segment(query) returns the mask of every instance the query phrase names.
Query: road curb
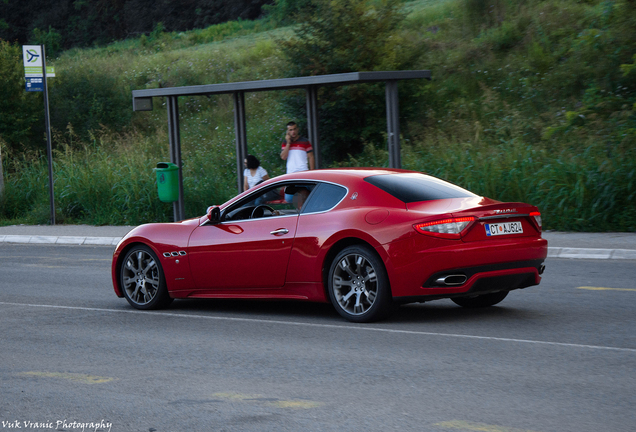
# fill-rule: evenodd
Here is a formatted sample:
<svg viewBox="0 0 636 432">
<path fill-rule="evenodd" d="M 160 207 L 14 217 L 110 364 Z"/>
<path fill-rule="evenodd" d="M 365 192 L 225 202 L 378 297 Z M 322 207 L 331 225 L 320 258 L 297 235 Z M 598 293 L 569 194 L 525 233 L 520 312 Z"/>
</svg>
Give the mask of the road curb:
<svg viewBox="0 0 636 432">
<path fill-rule="evenodd" d="M 102 246 L 116 246 L 123 237 L 108 237 L 54 236 L 20 235 L 0 235 L 0 243 L 21 244 L 46 244 L 69 245 Z M 548 247 L 548 258 L 583 259 L 610 260 L 636 260 L 636 250 L 626 249 L 611 249 L 556 247 Z"/>
<path fill-rule="evenodd" d="M 113 246 L 118 244 L 122 237 L 91 237 L 69 236 L 47 236 L 13 235 L 0 235 L 0 243 L 25 244 L 42 244 L 75 245 L 94 245 Z"/>
<path fill-rule="evenodd" d="M 607 249 L 585 248 L 548 247 L 548 257 L 551 258 L 587 259 L 608 259 L 631 260 L 636 260 L 636 250 L 620 249 Z"/>
</svg>

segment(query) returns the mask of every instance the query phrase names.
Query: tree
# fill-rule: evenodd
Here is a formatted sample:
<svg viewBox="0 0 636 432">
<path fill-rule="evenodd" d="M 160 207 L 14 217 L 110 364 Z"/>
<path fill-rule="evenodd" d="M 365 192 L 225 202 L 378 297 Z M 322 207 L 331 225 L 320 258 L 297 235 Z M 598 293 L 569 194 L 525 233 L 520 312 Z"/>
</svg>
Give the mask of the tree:
<svg viewBox="0 0 636 432">
<path fill-rule="evenodd" d="M 297 11 L 297 20 L 301 23 L 295 32 L 297 37 L 284 44 L 284 51 L 291 64 L 292 72 L 301 76 L 349 72 L 359 70 L 378 70 L 388 66 L 396 66 L 390 62 L 394 59 L 392 52 L 398 40 L 397 29 L 404 16 L 399 10 L 400 0 L 311 0 L 307 6 Z"/>
<path fill-rule="evenodd" d="M 282 43 L 283 51 L 289 66 L 289 76 L 306 76 L 352 72 L 408 69 L 415 60 L 418 49 L 399 35 L 399 25 L 405 16 L 400 10 L 400 0 L 308 0 L 303 0 L 305 7 L 297 10 L 296 20 L 300 23 L 295 32 L 295 37 Z M 384 87 L 381 83 L 333 88 L 322 88 L 319 95 L 321 143 L 324 158 L 327 163 L 361 152 L 364 142 L 382 143 L 386 120 Z M 302 118 L 303 108 L 299 100 L 290 100 L 289 104 L 298 119 Z"/>
</svg>

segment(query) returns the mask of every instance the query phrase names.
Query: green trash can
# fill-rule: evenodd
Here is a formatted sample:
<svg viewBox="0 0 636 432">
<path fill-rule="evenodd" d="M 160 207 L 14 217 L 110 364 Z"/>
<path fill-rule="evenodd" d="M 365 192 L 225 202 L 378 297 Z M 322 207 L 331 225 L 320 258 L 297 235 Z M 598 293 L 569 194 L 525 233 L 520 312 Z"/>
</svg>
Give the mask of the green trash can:
<svg viewBox="0 0 636 432">
<path fill-rule="evenodd" d="M 157 184 L 159 199 L 164 202 L 173 202 L 178 201 L 179 197 L 178 171 L 179 169 L 177 165 L 169 162 L 158 162 L 155 170 L 157 179 Z"/>
</svg>

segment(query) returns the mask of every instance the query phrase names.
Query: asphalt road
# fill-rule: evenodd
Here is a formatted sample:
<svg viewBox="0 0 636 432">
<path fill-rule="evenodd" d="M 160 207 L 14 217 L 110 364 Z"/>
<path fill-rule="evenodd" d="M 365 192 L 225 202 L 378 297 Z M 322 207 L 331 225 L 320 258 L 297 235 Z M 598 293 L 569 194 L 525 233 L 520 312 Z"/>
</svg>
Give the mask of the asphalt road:
<svg viewBox="0 0 636 432">
<path fill-rule="evenodd" d="M 364 326 L 343 321 L 328 305 L 287 302 L 175 301 L 167 311 L 138 312 L 116 297 L 110 283 L 110 247 L 1 244 L 0 249 L 0 430 L 19 430 L 206 431 L 376 431 L 587 432 L 634 431 L 636 426 L 636 321 L 636 260 L 609 261 L 549 259 L 542 285 L 511 293 L 500 305 L 484 310 L 465 310 L 446 300 L 403 307 L 389 320 Z"/>
</svg>

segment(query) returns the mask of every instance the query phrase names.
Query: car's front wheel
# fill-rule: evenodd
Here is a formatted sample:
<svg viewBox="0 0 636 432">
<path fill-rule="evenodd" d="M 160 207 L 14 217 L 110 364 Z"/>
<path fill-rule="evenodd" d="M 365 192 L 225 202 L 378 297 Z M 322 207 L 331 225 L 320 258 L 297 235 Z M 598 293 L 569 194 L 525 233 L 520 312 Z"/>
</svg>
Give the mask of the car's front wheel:
<svg viewBox="0 0 636 432">
<path fill-rule="evenodd" d="M 390 312 L 392 301 L 389 282 L 385 267 L 381 260 L 371 248 L 363 245 L 354 245 L 344 249 L 336 256 L 331 265 L 328 278 L 328 291 L 330 299 L 338 313 L 345 318 L 353 322 L 368 322 L 375 321 L 384 317 Z"/>
<path fill-rule="evenodd" d="M 468 308 L 480 308 L 492 306 L 500 302 L 508 295 L 509 291 L 500 291 L 494 293 L 484 294 L 471 297 L 462 297 L 452 298 L 451 300 L 460 306 Z"/>
<path fill-rule="evenodd" d="M 165 279 L 161 265 L 155 253 L 148 247 L 144 245 L 134 245 L 126 254 L 120 265 L 120 282 L 122 290 L 126 299 L 134 308 L 146 310 L 151 309 L 157 309 L 165 307 L 172 301 L 167 290 Z"/>
</svg>

